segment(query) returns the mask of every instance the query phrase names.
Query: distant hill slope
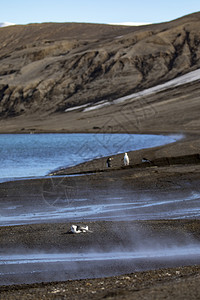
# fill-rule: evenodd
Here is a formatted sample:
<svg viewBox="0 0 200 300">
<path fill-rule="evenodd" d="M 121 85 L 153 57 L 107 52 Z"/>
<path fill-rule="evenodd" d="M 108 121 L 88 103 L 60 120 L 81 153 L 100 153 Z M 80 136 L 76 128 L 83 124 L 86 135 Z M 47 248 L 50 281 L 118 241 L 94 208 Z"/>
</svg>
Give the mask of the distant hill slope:
<svg viewBox="0 0 200 300">
<path fill-rule="evenodd" d="M 49 23 L 11 26 L 0 29 L 0 116 L 5 117 L 22 115 L 45 114 L 51 114 L 57 112 L 62 112 L 71 107 L 101 100 L 112 100 L 162 83 L 200 67 L 200 12 L 170 22 L 136 27 L 116 26 L 96 24 L 62 23 Z"/>
</svg>

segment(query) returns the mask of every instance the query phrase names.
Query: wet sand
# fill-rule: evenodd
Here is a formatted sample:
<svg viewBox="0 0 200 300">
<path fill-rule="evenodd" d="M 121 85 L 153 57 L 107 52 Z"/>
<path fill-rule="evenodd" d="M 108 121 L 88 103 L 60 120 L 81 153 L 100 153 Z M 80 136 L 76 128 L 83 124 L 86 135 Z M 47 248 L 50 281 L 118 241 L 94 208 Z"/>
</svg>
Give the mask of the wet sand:
<svg viewBox="0 0 200 300">
<path fill-rule="evenodd" d="M 82 258 L 81 254 L 92 252 L 94 258 L 96 253 L 105 254 L 104 261 L 92 260 L 70 262 L 63 267 L 63 262 L 55 264 L 51 263 L 43 267 L 43 273 L 39 271 L 41 266 L 30 264 L 23 269 L 22 264 L 17 264 L 16 270 L 12 264 L 7 269 L 9 274 L 5 277 L 1 276 L 1 282 L 8 284 L 13 281 L 14 286 L 1 286 L 0 290 L 2 299 L 37 299 L 41 297 L 52 300 L 55 296 L 67 299 L 77 299 L 78 295 L 82 300 L 94 294 L 96 300 L 109 295 L 115 299 L 131 299 L 138 296 L 144 297 L 148 295 L 147 291 L 152 291 L 153 295 L 160 290 L 164 291 L 163 297 L 169 290 L 168 299 L 173 295 L 181 296 L 181 291 L 174 290 L 174 286 L 185 285 L 181 288 L 188 293 L 187 284 L 193 284 L 197 281 L 200 261 L 200 256 L 192 255 L 192 250 L 196 245 L 199 255 L 200 243 L 200 220 L 157 220 L 153 221 L 117 222 L 88 222 L 89 228 L 94 232 L 74 235 L 69 233 L 70 223 L 44 224 L 39 224 L 20 226 L 1 227 L 1 237 L 2 253 L 6 248 L 6 256 L 21 254 L 25 258 L 30 254 L 33 259 L 33 253 L 48 254 L 71 253 L 72 257 L 76 252 Z M 114 260 L 106 259 L 106 252 L 111 252 L 115 257 L 115 251 L 119 252 L 121 248 L 121 253 L 136 252 L 140 254 L 145 251 L 145 256 L 141 258 Z M 25 283 L 35 281 L 43 283 L 29 285 L 15 285 L 21 281 Z M 166 252 L 161 256 L 152 258 L 150 254 L 162 253 Z M 172 255 L 167 258 L 166 254 L 175 247 Z M 191 300 L 196 295 L 197 289 L 191 292 Z M 181 249 L 186 249 L 186 253 L 181 256 Z M 85 280 L 70 281 L 78 277 Z M 6 270 L 6 264 L 1 268 L 1 272 Z M 150 294 L 150 299 L 155 299 Z M 112 275 L 116 276 L 104 278 Z M 91 279 L 96 277 L 101 279 Z M 18 273 L 13 275 L 14 271 Z M 51 283 L 44 283 L 50 281 Z"/>
<path fill-rule="evenodd" d="M 2 299 L 73 299 L 151 299 L 198 299 L 200 292 L 199 280 L 200 278 L 199 273 L 200 269 L 199 266 L 193 266 L 191 267 L 187 267 L 167 269 L 162 269 L 154 271 L 139 272 L 127 275 L 117 276 L 110 278 L 90 279 L 75 281 L 45 283 L 29 285 L 23 285 L 4 287 L 0 287 L 1 295 Z"/>
<path fill-rule="evenodd" d="M 80 277 L 87 279 L 77 280 L 69 280 L 68 275 L 72 274 L 72 279 L 76 278 L 77 273 L 73 271 L 73 266 L 70 267 L 70 271 L 66 269 L 62 272 L 61 270 L 55 268 L 46 270 L 46 280 L 54 278 L 50 283 L 43 282 L 36 284 L 4 286 L 0 286 L 1 299 L 55 299 L 59 298 L 68 299 L 104 299 L 102 298 L 114 299 L 197 299 L 200 293 L 199 284 L 199 259 L 195 258 L 186 260 L 184 257 L 178 261 L 176 257 L 172 259 L 159 260 L 153 261 L 149 258 L 138 261 L 133 265 L 132 260 L 125 264 L 118 261 L 117 265 L 105 263 L 101 267 L 91 262 L 86 262 L 86 264 L 78 267 Z M 57 252 L 63 248 L 74 251 L 78 247 L 81 252 L 90 245 L 99 245 L 106 247 L 116 242 L 117 235 L 119 244 L 119 237 L 116 233 L 109 230 L 111 224 L 106 222 L 95 223 L 88 224 L 94 230 L 94 234 L 80 235 L 72 235 L 65 233 L 69 225 L 65 223 L 59 224 L 52 224 L 10 227 L 4 228 L 6 236 L 6 246 L 11 243 L 19 245 L 19 237 L 23 236 L 23 240 L 26 245 L 26 253 L 32 248 L 47 249 L 52 242 L 57 244 Z M 150 239 L 154 239 L 159 237 L 160 242 L 167 237 L 172 236 L 181 244 L 180 237 L 183 238 L 182 242 L 191 239 L 199 240 L 200 226 L 200 221 L 168 221 L 164 221 L 132 222 L 128 224 L 129 229 L 134 229 L 134 236 L 138 233 L 145 232 L 147 240 L 151 231 Z M 18 276 L 18 281 L 30 279 L 41 281 L 40 275 L 31 278 L 24 273 Z M 127 230 L 127 222 L 123 223 L 116 223 L 112 226 L 122 229 L 122 233 Z M 8 241 L 7 237 L 11 235 L 11 231 L 15 238 L 12 243 Z M 105 278 L 105 274 L 109 276 L 114 274 L 115 276 Z M 93 280 L 89 277 L 102 277 Z M 118 272 L 124 275 L 117 276 Z M 7 280 L 12 279 L 8 275 Z M 104 278 L 100 275 L 104 273 Z M 90 270 L 90 274 L 86 273 Z"/>
<path fill-rule="evenodd" d="M 82 199 L 86 197 L 97 202 L 100 194 L 102 202 L 110 188 L 111 194 L 126 190 L 129 196 L 131 192 L 157 194 L 172 194 L 183 201 L 175 206 L 185 208 L 185 217 L 178 218 L 171 215 L 171 219 L 159 220 L 160 219 L 142 221 L 136 220 L 126 220 L 126 214 L 122 216 L 124 220 L 119 221 L 118 216 L 113 220 L 90 220 L 85 217 L 80 224 L 88 224 L 93 233 L 73 235 L 67 233 L 73 220 L 65 217 L 61 219 L 57 218 L 51 221 L 47 220 L 40 224 L 30 224 L 14 226 L 4 226 L 0 228 L 1 255 L 12 254 L 14 249 L 22 254 L 29 254 L 39 250 L 50 253 L 76 252 L 83 253 L 92 248 L 95 253 L 100 249 L 105 252 L 115 249 L 122 251 L 141 251 L 141 245 L 159 245 L 154 251 L 164 245 L 167 250 L 169 245 L 178 247 L 178 251 L 188 246 L 199 244 L 200 235 L 199 196 L 192 200 L 183 199 L 192 192 L 199 193 L 200 166 L 198 153 L 199 141 L 196 137 L 172 145 L 129 153 L 131 164 L 126 170 L 121 164 L 121 155 L 117 156 L 111 169 L 106 169 L 104 159 L 82 165 L 70 170 L 64 170 L 63 174 L 72 173 L 88 173 L 91 175 L 70 177 L 52 177 L 52 179 L 46 179 L 10 182 L 0 184 L 1 194 L 0 204 L 13 206 L 23 204 L 24 213 L 32 207 L 39 210 L 48 204 L 49 209 L 62 208 L 63 202 L 63 191 L 58 200 L 53 193 L 47 194 L 53 181 L 60 189 L 63 178 L 67 179 L 68 194 L 63 190 L 69 206 L 76 205 L 71 200 L 75 198 Z M 199 260 L 198 255 L 192 256 L 188 255 L 179 258 L 154 260 L 150 259 L 138 260 L 135 268 L 126 260 L 101 266 L 84 264 L 80 278 L 102 277 L 98 279 L 69 280 L 69 270 L 59 273 L 59 269 L 53 274 L 52 270 L 47 270 L 52 277 L 46 281 L 66 281 L 14 286 L 0 286 L 1 299 L 54 299 L 58 297 L 65 299 L 87 299 L 91 298 L 96 299 L 106 298 L 111 299 L 169 299 L 195 299 L 200 295 L 199 284 Z M 153 164 L 141 164 L 141 158 L 144 154 L 155 163 Z M 90 271 L 99 268 L 100 274 L 88 274 L 84 277 L 84 270 Z M 37 277 L 36 273 L 30 279 L 37 282 L 46 280 Z M 26 281 L 27 277 L 22 273 L 18 283 Z M 174 211 L 174 206 L 170 205 L 167 209 Z M 12 278 L 7 275 L 7 285 Z M 73 279 L 79 276 L 75 270 Z M 196 214 L 186 214 L 190 211 Z M 76 224 L 82 221 L 77 219 Z M 189 254 L 192 250 L 188 248 Z M 114 275 L 115 277 L 104 277 Z M 173 269 L 163 269 L 169 267 Z M 10 213 L 12 217 L 12 208 Z M 54 190 L 57 194 L 58 190 Z"/>
<path fill-rule="evenodd" d="M 154 167 L 132 168 L 102 172 L 81 176 L 53 176 L 52 178 L 0 183 L 0 194 L 1 222 L 2 226 L 40 223 L 73 222 L 84 222 L 110 220 L 114 221 L 127 220 L 177 219 L 200 218 L 200 212 L 199 205 L 200 193 L 199 180 L 200 164 L 192 164 L 187 166 L 179 165 L 175 165 L 173 167 Z"/>
</svg>

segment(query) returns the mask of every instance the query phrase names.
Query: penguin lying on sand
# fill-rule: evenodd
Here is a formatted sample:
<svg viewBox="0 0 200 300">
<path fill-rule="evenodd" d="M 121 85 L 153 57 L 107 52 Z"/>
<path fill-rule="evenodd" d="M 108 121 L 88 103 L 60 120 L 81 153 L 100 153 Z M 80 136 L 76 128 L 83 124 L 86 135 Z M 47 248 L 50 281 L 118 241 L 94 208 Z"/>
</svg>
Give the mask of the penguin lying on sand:
<svg viewBox="0 0 200 300">
<path fill-rule="evenodd" d="M 71 225 L 70 231 L 68 232 L 73 233 L 77 233 L 75 234 L 80 233 L 93 232 L 89 230 L 88 227 L 89 226 L 81 226 L 75 225 Z"/>
</svg>

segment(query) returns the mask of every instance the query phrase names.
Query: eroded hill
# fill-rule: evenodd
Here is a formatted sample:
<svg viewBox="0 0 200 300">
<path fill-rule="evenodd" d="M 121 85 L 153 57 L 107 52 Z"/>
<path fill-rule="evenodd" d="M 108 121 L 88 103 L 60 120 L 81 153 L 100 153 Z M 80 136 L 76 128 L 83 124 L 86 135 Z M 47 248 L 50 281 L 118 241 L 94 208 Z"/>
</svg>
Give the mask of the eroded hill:
<svg viewBox="0 0 200 300">
<path fill-rule="evenodd" d="M 61 24 L 51 23 L 12 26 L 0 28 L 0 132 L 38 131 L 85 132 L 92 131 L 99 132 L 110 131 L 114 132 L 163 131 L 198 131 L 200 127 L 198 114 L 199 108 L 199 86 L 198 81 L 192 82 L 157 93 L 140 97 L 134 100 L 116 105 L 112 105 L 86 113 L 82 109 L 69 112 L 69 108 L 82 105 L 98 103 L 103 100 L 110 102 L 120 97 L 158 85 L 197 69 L 200 67 L 200 12 L 166 23 L 156 24 L 137 27 L 117 26 L 94 24 L 65 23 Z"/>
<path fill-rule="evenodd" d="M 115 26 L 96 24 L 78 24 L 74 23 L 56 24 L 52 23 L 5 27 L 0 29 L 0 112 L 2 117 L 47 113 L 61 112 L 70 107 L 103 100 L 111 100 L 153 86 L 200 67 L 200 13 L 196 13 L 171 22 L 137 27 Z"/>
</svg>

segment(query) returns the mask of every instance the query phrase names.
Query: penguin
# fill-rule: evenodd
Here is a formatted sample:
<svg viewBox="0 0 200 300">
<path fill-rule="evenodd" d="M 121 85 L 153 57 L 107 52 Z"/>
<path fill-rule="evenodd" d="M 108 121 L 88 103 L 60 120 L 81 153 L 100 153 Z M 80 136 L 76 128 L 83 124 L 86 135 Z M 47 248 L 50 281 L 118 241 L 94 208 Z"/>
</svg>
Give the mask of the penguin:
<svg viewBox="0 0 200 300">
<path fill-rule="evenodd" d="M 108 168 L 111 167 L 111 162 L 112 158 L 110 157 L 109 157 L 106 162 L 106 164 Z"/>
<path fill-rule="evenodd" d="M 142 160 L 143 164 L 145 162 L 152 163 L 152 161 L 146 158 L 142 158 Z"/>
<path fill-rule="evenodd" d="M 124 158 L 124 166 L 128 166 L 129 164 L 129 158 L 127 154 L 128 153 L 125 153 Z"/>
</svg>

